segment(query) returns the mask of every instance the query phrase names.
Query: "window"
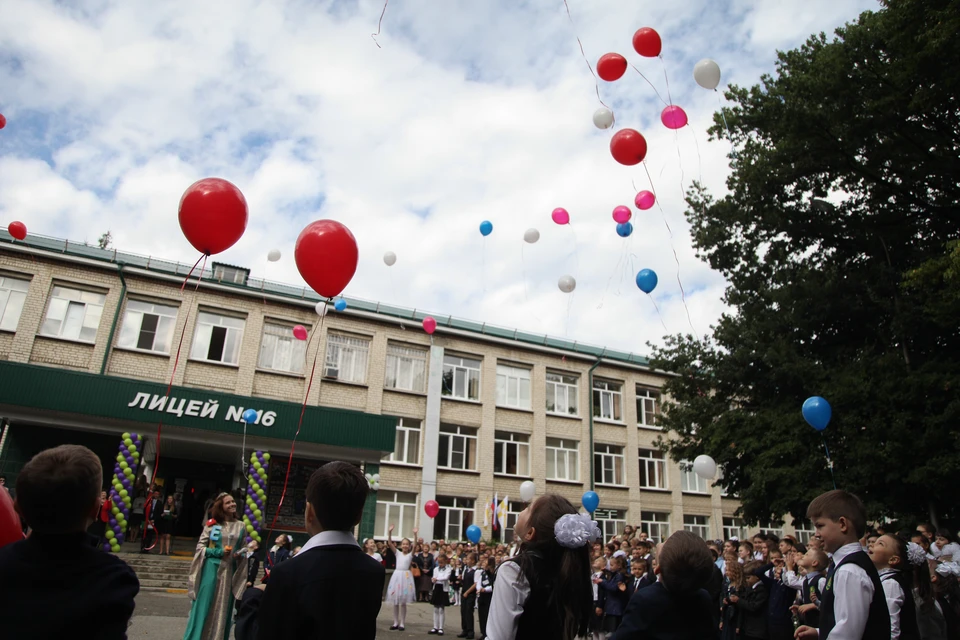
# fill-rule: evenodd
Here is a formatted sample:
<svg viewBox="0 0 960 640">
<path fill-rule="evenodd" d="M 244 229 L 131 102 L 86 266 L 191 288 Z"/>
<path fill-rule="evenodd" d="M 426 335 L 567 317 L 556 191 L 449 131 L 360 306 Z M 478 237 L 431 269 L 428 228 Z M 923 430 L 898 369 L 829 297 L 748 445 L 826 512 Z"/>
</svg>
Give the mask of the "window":
<svg viewBox="0 0 960 640">
<path fill-rule="evenodd" d="M 578 415 L 578 380 L 576 376 L 558 373 L 546 372 L 546 412 L 575 416 Z"/>
<path fill-rule="evenodd" d="M 395 434 L 395 446 L 393 452 L 383 457 L 384 461 L 415 465 L 419 465 L 419 460 L 421 429 L 421 421 L 409 418 L 399 418 Z"/>
<path fill-rule="evenodd" d="M 523 476 L 530 476 L 530 456 L 529 435 L 499 431 L 495 431 L 495 452 L 494 473 L 501 474 Z"/>
<path fill-rule="evenodd" d="M 263 369 L 293 373 L 303 373 L 306 356 L 306 341 L 296 339 L 293 335 L 293 327 L 270 323 L 264 323 L 258 366 Z"/>
<path fill-rule="evenodd" d="M 395 343 L 388 343 L 386 360 L 385 381 L 385 387 L 389 388 L 418 392 L 425 392 L 425 379 L 427 352 L 422 349 L 400 345 Z"/>
<path fill-rule="evenodd" d="M 327 345 L 324 376 L 349 382 L 364 383 L 366 379 L 367 360 L 370 340 L 338 333 L 329 333 L 327 339 Z"/>
<path fill-rule="evenodd" d="M 196 330 L 191 352 L 191 359 L 234 364 L 239 364 L 239 355 L 245 321 L 243 319 L 204 312 L 200 312 L 198 316 Z"/>
<path fill-rule="evenodd" d="M 16 331 L 18 323 L 29 287 L 30 281 L 0 275 L 0 330 Z"/>
<path fill-rule="evenodd" d="M 710 534 L 709 529 L 709 519 L 707 516 L 693 515 L 683 515 L 684 529 L 699 536 L 705 540 L 709 539 Z"/>
<path fill-rule="evenodd" d="M 622 421 L 621 407 L 622 391 L 622 385 L 619 383 L 595 379 L 593 385 L 593 401 L 594 405 L 593 410 L 594 417 L 616 421 Z"/>
<path fill-rule="evenodd" d="M 814 536 L 815 532 L 814 528 L 809 520 L 803 520 L 798 522 L 795 528 L 795 536 L 800 543 L 808 544 L 810 539 Z"/>
<path fill-rule="evenodd" d="M 53 286 L 46 317 L 41 327 L 41 335 L 57 337 L 91 343 L 95 342 L 105 299 L 104 294 L 57 286 Z"/>
<path fill-rule="evenodd" d="M 710 493 L 708 481 L 702 478 L 693 471 L 691 463 L 685 461 L 680 463 L 681 469 L 681 488 L 683 492 L 694 493 Z"/>
<path fill-rule="evenodd" d="M 574 440 L 554 438 L 547 437 L 546 442 L 546 479 L 554 480 L 579 481 L 579 461 L 578 454 L 579 442 Z"/>
<path fill-rule="evenodd" d="M 759 524 L 759 533 L 770 534 L 774 534 L 779 539 L 783 537 L 783 521 L 761 521 Z"/>
<path fill-rule="evenodd" d="M 441 424 L 440 429 L 438 447 L 438 467 L 455 470 L 476 470 L 477 430 L 472 428 L 452 425 L 445 425 Z"/>
<path fill-rule="evenodd" d="M 417 495 L 413 493 L 395 492 L 382 490 L 377 491 L 377 500 L 375 530 L 375 537 L 384 538 L 388 537 L 390 524 L 394 524 L 396 528 L 393 533 L 393 538 L 397 543 L 405 537 L 409 538 L 413 536 L 417 511 Z"/>
<path fill-rule="evenodd" d="M 127 303 L 117 346 L 121 348 L 149 351 L 166 354 L 170 353 L 172 337 L 178 311 L 177 307 L 152 303 L 145 301 L 130 299 Z"/>
<path fill-rule="evenodd" d="M 225 282 L 243 285 L 247 283 L 247 279 L 250 273 L 249 269 L 227 265 L 219 263 L 213 263 L 213 273 L 214 279 L 220 282 Z"/>
<path fill-rule="evenodd" d="M 657 423 L 658 407 L 660 400 L 660 395 L 656 390 L 640 387 L 636 387 L 636 397 L 638 424 L 645 427 L 656 427 Z"/>
<path fill-rule="evenodd" d="M 649 538 L 655 542 L 664 542 L 670 533 L 669 518 L 669 513 L 641 511 L 641 524 L 640 529 L 648 534 Z"/>
<path fill-rule="evenodd" d="M 480 360 L 457 356 L 445 355 L 442 380 L 442 395 L 460 399 L 479 400 L 480 370 Z"/>
<path fill-rule="evenodd" d="M 531 409 L 531 392 L 530 369 L 499 364 L 497 364 L 497 405 L 502 406 L 526 409 Z"/>
<path fill-rule="evenodd" d="M 724 540 L 729 540 L 735 538 L 738 540 L 744 540 L 746 535 L 746 534 L 742 519 L 735 517 L 723 517 L 723 536 Z"/>
<path fill-rule="evenodd" d="M 603 534 L 602 541 L 607 541 L 616 536 L 621 535 L 626 525 L 626 511 L 614 509 L 598 509 L 594 514 L 594 518 L 597 522 Z"/>
<path fill-rule="evenodd" d="M 434 520 L 434 527 L 433 538 L 447 540 L 466 540 L 466 529 L 473 524 L 475 499 L 469 498 L 447 497 L 439 496 L 435 499 L 440 507 L 439 513 Z"/>
<path fill-rule="evenodd" d="M 659 450 L 643 449 L 639 449 L 639 457 L 640 487 L 652 489 L 667 489 L 665 461 L 663 452 Z"/>
<path fill-rule="evenodd" d="M 505 522 L 500 524 L 497 530 L 492 532 L 492 539 L 500 541 L 510 545 L 514 540 L 513 532 L 519 515 L 526 506 L 525 503 L 519 502 L 508 501 Z"/>
<path fill-rule="evenodd" d="M 599 484 L 616 485 L 624 485 L 624 460 L 623 447 L 613 445 L 597 444 L 595 448 L 594 459 L 595 457 L 594 481 Z"/>
</svg>

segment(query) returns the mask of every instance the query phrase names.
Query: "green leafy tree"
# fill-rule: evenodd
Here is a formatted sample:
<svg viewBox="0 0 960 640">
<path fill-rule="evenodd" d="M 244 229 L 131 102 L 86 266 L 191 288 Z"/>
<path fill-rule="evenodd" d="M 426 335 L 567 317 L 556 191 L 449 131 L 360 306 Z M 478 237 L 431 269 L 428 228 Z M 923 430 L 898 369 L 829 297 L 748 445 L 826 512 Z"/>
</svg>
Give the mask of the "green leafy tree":
<svg viewBox="0 0 960 640">
<path fill-rule="evenodd" d="M 678 461 L 709 453 L 724 469 L 722 484 L 742 501 L 742 513 L 748 521 L 804 514 L 810 499 L 832 486 L 820 435 L 804 423 L 800 409 L 805 397 L 822 394 L 833 405 L 833 419 L 824 433 L 834 460 L 837 486 L 859 493 L 873 516 L 910 520 L 956 516 L 960 497 L 960 325 L 956 242 L 960 226 L 960 0 L 892 0 L 836 31 L 835 40 L 817 34 L 796 50 L 778 53 L 776 73 L 750 88 L 731 86 L 726 95 L 734 106 L 717 115 L 711 134 L 732 141 L 729 195 L 716 200 L 697 184 L 688 194 L 688 218 L 697 252 L 729 280 L 724 301 L 731 307 L 707 337 L 674 336 L 654 352 L 654 365 L 680 374 L 667 384 L 664 445 Z"/>
</svg>

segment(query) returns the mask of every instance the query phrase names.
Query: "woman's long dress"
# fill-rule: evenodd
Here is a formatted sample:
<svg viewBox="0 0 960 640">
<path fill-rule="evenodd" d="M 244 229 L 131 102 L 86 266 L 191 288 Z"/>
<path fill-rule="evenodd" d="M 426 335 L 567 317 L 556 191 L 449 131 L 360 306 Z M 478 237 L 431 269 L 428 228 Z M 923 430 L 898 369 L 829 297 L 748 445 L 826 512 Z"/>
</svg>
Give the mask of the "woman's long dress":
<svg viewBox="0 0 960 640">
<path fill-rule="evenodd" d="M 247 572 L 247 559 L 243 557 L 234 557 L 233 553 L 242 542 L 245 529 L 241 520 L 219 524 L 215 523 L 206 525 L 200 537 L 190 571 L 188 583 L 188 595 L 193 602 L 183 640 L 229 640 L 235 601 L 241 597 L 246 586 Z"/>
<path fill-rule="evenodd" d="M 410 569 L 413 558 L 413 554 L 404 554 L 398 551 L 396 554 L 396 568 L 389 583 L 386 598 L 386 602 L 395 605 L 406 604 L 414 602 L 416 595 L 416 591 L 413 578 Z"/>
</svg>

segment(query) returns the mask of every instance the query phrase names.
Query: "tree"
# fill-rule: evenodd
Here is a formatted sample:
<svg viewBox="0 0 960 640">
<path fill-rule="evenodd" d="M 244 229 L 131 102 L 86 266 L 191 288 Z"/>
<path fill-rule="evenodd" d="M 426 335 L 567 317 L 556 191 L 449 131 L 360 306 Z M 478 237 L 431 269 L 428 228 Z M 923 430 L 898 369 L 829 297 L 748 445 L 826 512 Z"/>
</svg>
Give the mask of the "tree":
<svg viewBox="0 0 960 640">
<path fill-rule="evenodd" d="M 104 250 L 109 249 L 112 242 L 112 235 L 109 230 L 98 238 L 98 244 L 99 248 Z"/>
<path fill-rule="evenodd" d="M 837 30 L 835 40 L 817 34 L 796 50 L 778 53 L 776 73 L 750 88 L 731 86 L 726 95 L 735 105 L 716 117 L 711 134 L 732 141 L 729 194 L 717 200 L 697 184 L 689 191 L 687 214 L 697 252 L 729 280 L 724 300 L 730 307 L 708 337 L 674 336 L 654 352 L 653 365 L 680 374 L 667 383 L 663 444 L 678 461 L 709 453 L 725 471 L 721 483 L 742 501 L 742 513 L 749 522 L 791 514 L 802 517 L 811 498 L 832 487 L 820 435 L 804 423 L 800 410 L 804 398 L 821 394 L 832 403 L 834 417 L 824 434 L 834 459 L 837 485 L 860 494 L 872 516 L 910 520 L 957 516 L 960 493 L 960 344 L 956 241 L 960 234 L 960 42 L 960 0 L 893 0 Z"/>
</svg>

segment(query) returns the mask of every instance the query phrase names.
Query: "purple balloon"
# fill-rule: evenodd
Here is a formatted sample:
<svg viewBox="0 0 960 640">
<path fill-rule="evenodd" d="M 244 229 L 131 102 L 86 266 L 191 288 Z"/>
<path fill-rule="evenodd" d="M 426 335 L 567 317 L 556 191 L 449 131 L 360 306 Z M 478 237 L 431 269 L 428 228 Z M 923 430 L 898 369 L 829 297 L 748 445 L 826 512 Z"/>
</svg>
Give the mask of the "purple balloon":
<svg viewBox="0 0 960 640">
<path fill-rule="evenodd" d="M 115 526 L 118 524 L 117 520 L 113 517 L 111 517 L 109 521 L 109 523 L 111 526 Z"/>
</svg>

